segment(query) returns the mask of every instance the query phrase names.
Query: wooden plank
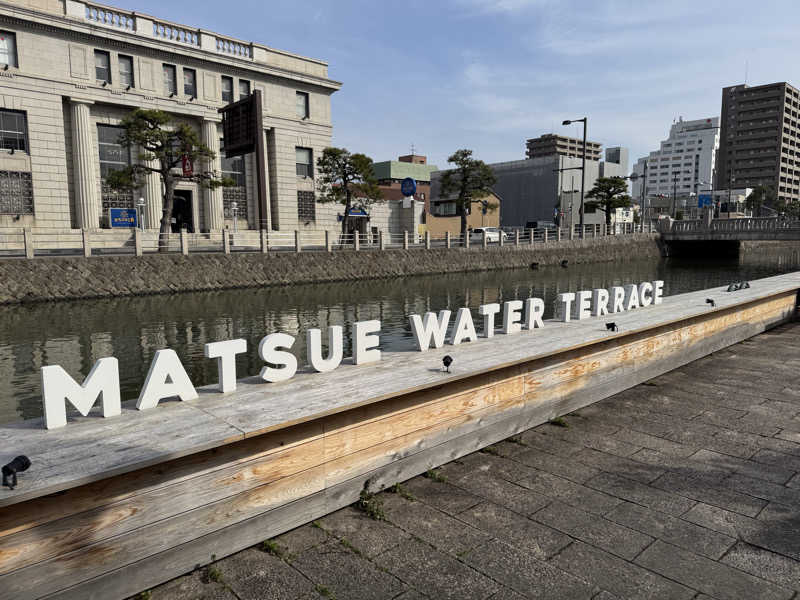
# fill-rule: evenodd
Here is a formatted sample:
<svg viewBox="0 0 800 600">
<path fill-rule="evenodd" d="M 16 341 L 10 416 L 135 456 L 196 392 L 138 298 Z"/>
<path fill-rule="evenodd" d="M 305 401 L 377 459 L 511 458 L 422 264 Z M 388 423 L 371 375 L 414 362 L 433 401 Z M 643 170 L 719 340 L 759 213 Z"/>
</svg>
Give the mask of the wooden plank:
<svg viewBox="0 0 800 600">
<path fill-rule="evenodd" d="M 35 465 L 16 490 L 0 493 L 0 506 L 8 505 L 225 444 L 245 436 L 258 435 L 397 396 L 431 388 L 517 364 L 680 321 L 720 311 L 800 288 L 800 274 L 795 273 L 752 282 L 750 289 L 728 294 L 719 288 L 664 298 L 664 304 L 612 316 L 623 330 L 618 335 L 606 333 L 602 318 L 570 323 L 547 322 L 546 329 L 520 333 L 510 339 L 501 335 L 469 344 L 421 353 L 412 352 L 386 353 L 383 362 L 358 366 L 345 366 L 326 374 L 301 373 L 294 380 L 279 384 L 256 383 L 254 378 L 243 380 L 236 393 L 223 397 L 206 387 L 198 400 L 184 403 L 168 402 L 151 411 L 139 412 L 126 405 L 122 415 L 113 419 L 81 418 L 61 430 L 43 431 L 36 422 L 0 426 L 0 433 L 5 441 L 0 460 L 22 452 L 30 455 Z M 434 370 L 445 352 L 456 353 L 456 371 L 448 375 Z M 708 309 L 703 299 L 714 295 L 718 309 Z"/>
</svg>

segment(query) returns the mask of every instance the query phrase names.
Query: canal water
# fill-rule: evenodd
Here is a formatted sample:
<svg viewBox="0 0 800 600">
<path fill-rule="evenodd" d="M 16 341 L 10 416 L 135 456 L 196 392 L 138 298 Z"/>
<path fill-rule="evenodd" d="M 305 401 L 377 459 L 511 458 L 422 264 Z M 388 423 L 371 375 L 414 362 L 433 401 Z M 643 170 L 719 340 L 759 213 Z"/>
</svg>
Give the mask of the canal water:
<svg viewBox="0 0 800 600">
<path fill-rule="evenodd" d="M 717 261 L 676 259 L 554 267 L 415 277 L 386 280 L 306 285 L 281 288 L 257 289 L 9 306 L 0 306 L 0 422 L 11 422 L 41 416 L 40 367 L 58 363 L 80 382 L 98 358 L 116 356 L 119 360 L 123 401 L 137 397 L 155 350 L 172 347 L 178 354 L 196 386 L 216 382 L 216 361 L 203 358 L 204 343 L 237 338 L 247 339 L 249 351 L 237 358 L 238 377 L 257 374 L 262 365 L 257 355 L 258 341 L 267 334 L 279 331 L 297 336 L 293 350 L 305 365 L 305 330 L 344 324 L 348 349 L 350 328 L 354 321 L 378 319 L 382 322 L 381 347 L 385 350 L 412 349 L 412 340 L 407 315 L 460 307 L 538 296 L 545 299 L 549 318 L 553 301 L 558 293 L 659 279 L 665 280 L 665 295 L 712 287 L 743 279 L 754 279 L 798 270 L 798 254 L 791 252 Z"/>
</svg>

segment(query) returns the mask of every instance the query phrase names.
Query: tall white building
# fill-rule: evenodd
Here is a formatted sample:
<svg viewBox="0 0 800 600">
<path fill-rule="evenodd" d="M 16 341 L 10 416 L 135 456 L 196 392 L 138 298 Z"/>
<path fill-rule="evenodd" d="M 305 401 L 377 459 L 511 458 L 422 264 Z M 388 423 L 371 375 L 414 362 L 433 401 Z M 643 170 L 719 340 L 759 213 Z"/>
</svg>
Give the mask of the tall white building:
<svg viewBox="0 0 800 600">
<path fill-rule="evenodd" d="M 711 189 L 715 174 L 717 153 L 719 146 L 719 117 L 715 117 L 685 121 L 681 118 L 671 126 L 668 138 L 661 142 L 659 149 L 638 160 L 632 171 L 641 177 L 632 182 L 632 195 L 635 200 L 642 198 L 642 176 L 647 170 L 646 194 L 653 208 L 670 206 L 674 194 L 677 199 L 676 208 L 680 209 L 686 205 L 688 199 L 699 191 L 703 192 Z"/>
</svg>

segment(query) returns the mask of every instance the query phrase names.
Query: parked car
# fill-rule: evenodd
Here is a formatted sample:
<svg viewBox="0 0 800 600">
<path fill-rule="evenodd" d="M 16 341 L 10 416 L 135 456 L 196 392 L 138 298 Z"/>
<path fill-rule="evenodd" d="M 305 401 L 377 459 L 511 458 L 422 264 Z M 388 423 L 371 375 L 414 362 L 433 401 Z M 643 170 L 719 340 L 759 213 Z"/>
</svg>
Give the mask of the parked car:
<svg viewBox="0 0 800 600">
<path fill-rule="evenodd" d="M 491 243 L 499 243 L 501 234 L 504 242 L 508 239 L 508 235 L 496 227 L 481 227 L 477 228 L 474 228 L 471 233 L 471 241 L 476 242 L 482 241 L 484 230 L 486 233 L 487 241 Z"/>
</svg>

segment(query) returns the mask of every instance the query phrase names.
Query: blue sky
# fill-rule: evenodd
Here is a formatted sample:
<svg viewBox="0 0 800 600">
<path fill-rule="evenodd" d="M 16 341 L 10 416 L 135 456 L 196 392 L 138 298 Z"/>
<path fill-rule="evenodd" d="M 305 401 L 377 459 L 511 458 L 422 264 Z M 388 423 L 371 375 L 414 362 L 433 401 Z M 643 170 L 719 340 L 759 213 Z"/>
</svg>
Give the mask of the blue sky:
<svg viewBox="0 0 800 600">
<path fill-rule="evenodd" d="M 138 0 L 131 2 L 108 0 L 115 5 L 328 61 L 330 77 L 344 83 L 342 90 L 333 95 L 334 145 L 366 153 L 379 162 L 410 152 L 411 145 L 442 168 L 453 150 L 467 146 L 487 162 L 524 159 L 525 139 L 553 131 L 580 136 L 578 127 L 561 127 L 562 119 L 589 116 L 589 138 L 607 145 L 628 146 L 634 159 L 657 147 L 675 117 L 702 118 L 719 115 L 722 86 L 743 83 L 746 69 L 750 85 L 784 80 L 800 86 L 797 25 L 800 3 L 785 1 L 638 0 L 410 0 L 403 2 L 348 0 L 230 0 L 224 3 L 210 0 Z"/>
</svg>

